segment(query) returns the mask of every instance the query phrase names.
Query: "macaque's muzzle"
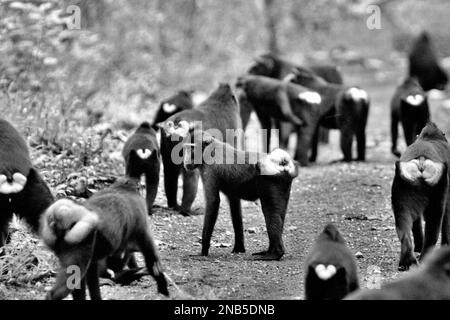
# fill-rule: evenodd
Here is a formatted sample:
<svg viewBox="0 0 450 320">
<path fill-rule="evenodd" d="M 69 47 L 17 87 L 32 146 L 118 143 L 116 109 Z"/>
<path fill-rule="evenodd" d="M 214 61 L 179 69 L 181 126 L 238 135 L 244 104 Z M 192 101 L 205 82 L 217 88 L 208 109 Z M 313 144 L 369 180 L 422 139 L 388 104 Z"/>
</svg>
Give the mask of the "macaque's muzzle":
<svg viewBox="0 0 450 320">
<path fill-rule="evenodd" d="M 399 164 L 400 174 L 403 179 L 408 182 L 412 184 L 417 185 L 422 181 L 423 181 L 430 186 L 436 185 L 440 180 L 443 174 L 444 170 L 444 164 L 442 163 L 433 161 L 429 159 L 425 159 L 423 156 L 418 159 L 414 159 L 406 162 L 400 162 Z"/>
<path fill-rule="evenodd" d="M 0 194 L 13 194 L 18 193 L 23 190 L 27 181 L 27 178 L 22 174 L 18 172 L 17 172 L 12 175 L 12 179 L 8 179 L 6 175 L 2 174 L 1 176 L 0 174 Z"/>
</svg>

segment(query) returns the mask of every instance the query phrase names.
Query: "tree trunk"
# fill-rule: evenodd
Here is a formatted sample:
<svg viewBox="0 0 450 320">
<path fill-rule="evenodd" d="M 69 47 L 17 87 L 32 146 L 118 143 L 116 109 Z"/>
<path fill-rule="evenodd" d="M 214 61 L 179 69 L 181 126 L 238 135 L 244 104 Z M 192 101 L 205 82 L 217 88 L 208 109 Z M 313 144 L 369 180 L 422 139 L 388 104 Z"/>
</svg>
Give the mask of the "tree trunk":
<svg viewBox="0 0 450 320">
<path fill-rule="evenodd" d="M 277 27 L 276 23 L 277 19 L 276 9 L 276 2 L 273 0 L 264 0 L 265 8 L 264 12 L 266 21 L 266 27 L 268 34 L 268 51 L 276 55 L 279 55 L 279 50 L 277 32 Z"/>
</svg>

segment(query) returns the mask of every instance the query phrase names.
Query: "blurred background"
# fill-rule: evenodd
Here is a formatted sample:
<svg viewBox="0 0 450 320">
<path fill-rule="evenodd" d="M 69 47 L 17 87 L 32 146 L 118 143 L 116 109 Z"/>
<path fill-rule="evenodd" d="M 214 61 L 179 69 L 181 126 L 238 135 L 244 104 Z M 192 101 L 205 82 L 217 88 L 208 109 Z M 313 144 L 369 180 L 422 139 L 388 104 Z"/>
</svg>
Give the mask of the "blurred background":
<svg viewBox="0 0 450 320">
<path fill-rule="evenodd" d="M 86 134 L 86 128 L 102 123 L 129 130 L 139 124 L 143 119 L 152 121 L 159 102 L 181 89 L 190 89 L 209 94 L 220 81 L 234 83 L 237 76 L 246 72 L 255 57 L 263 53 L 272 52 L 296 63 L 333 63 L 341 68 L 346 84 L 363 86 L 374 99 L 369 124 L 369 135 L 373 145 L 385 140 L 388 130 L 389 101 L 396 86 L 406 74 L 406 54 L 413 38 L 425 29 L 430 33 L 442 64 L 448 69 L 450 65 L 450 20 L 450 2 L 446 0 L 421 1 L 417 0 L 284 0 L 219 1 L 209 0 L 127 0 L 40 0 L 20 1 L 0 0 L 0 113 L 22 130 L 29 140 L 30 145 L 50 149 L 56 154 L 71 148 L 74 154 L 92 151 L 92 135 Z M 375 29 L 368 26 L 374 13 L 372 5 L 376 5 L 379 26 Z M 371 126 L 370 121 L 379 121 L 380 117 L 385 117 L 386 126 Z"/>
<path fill-rule="evenodd" d="M 408 51 L 412 41 L 423 29 L 429 32 L 442 65 L 450 72 L 450 0 L 228 0 L 36 0 L 22 1 L 0 0 L 0 116 L 10 121 L 27 137 L 34 163 L 57 196 L 86 196 L 88 188 L 99 189 L 124 172 L 120 151 L 127 135 L 143 120 L 152 121 L 160 101 L 181 89 L 190 89 L 208 94 L 221 82 L 233 83 L 238 76 L 246 72 L 255 57 L 263 53 L 272 52 L 296 63 L 331 63 L 340 66 L 346 84 L 360 86 L 368 91 L 372 101 L 367 130 L 369 162 L 377 173 L 379 163 L 385 164 L 379 184 L 386 187 L 394 158 L 390 153 L 389 130 L 389 103 L 396 87 L 406 75 Z M 49 273 L 46 265 L 32 273 L 18 267 L 26 264 L 22 260 L 2 259 L 0 265 L 0 281 L 34 281 Z M 448 93 L 430 93 L 432 119 L 446 132 L 450 133 L 450 102 Z M 321 146 L 319 163 L 337 159 L 340 155 L 338 132 L 333 131 L 328 146 Z M 29 249 L 30 254 L 23 254 L 24 248 L 29 248 L 28 235 L 14 242 L 14 249 L 22 253 L 9 255 L 32 262 L 28 265 L 36 265 L 30 257 L 36 257 L 34 246 Z M 330 174 L 331 184 L 324 178 L 330 173 L 319 168 L 310 181 L 324 180 L 324 187 L 334 187 L 335 176 Z M 384 200 L 383 214 L 392 218 L 387 196 L 390 191 L 387 186 L 372 205 Z M 367 11 L 369 5 L 375 5 L 379 13 L 379 28 L 368 28 L 368 22 L 375 11 Z M 375 193 L 371 191 L 358 196 L 351 195 L 351 202 Z M 75 182 L 77 176 L 87 177 L 80 189 Z M 338 175 L 343 177 L 356 170 L 343 168 Z M 393 253 L 385 256 L 390 271 L 393 260 Z M 161 191 L 156 202 L 166 204 Z M 256 120 L 249 128 L 251 134 L 258 125 Z M 371 175 L 372 169 L 364 167 L 360 171 Z M 396 244 L 396 239 L 391 231 L 388 240 Z M 189 268 L 203 276 L 189 261 Z M 112 134 L 105 140 L 109 128 Z"/>
</svg>

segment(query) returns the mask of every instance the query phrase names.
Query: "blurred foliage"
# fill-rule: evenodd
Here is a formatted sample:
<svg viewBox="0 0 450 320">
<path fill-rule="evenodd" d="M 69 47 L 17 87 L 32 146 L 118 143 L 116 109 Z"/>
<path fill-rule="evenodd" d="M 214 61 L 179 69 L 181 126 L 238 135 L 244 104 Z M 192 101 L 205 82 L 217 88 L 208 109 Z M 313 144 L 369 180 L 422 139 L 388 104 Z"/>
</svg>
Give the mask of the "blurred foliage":
<svg viewBox="0 0 450 320">
<path fill-rule="evenodd" d="M 132 0 L 34 0 L 22 1 L 0 0 L 0 111 L 28 136 L 33 145 L 57 154 L 63 150 L 82 159 L 91 143 L 84 129 L 100 122 L 113 122 L 119 127 L 133 127 L 144 119 L 151 120 L 159 100 L 182 88 L 210 92 L 218 82 L 233 82 L 237 75 L 245 71 L 254 56 L 266 51 L 268 40 L 264 0 L 243 1 L 239 0 L 220 1 L 212 0 Z M 429 29 L 436 38 L 441 54 L 450 54 L 447 28 L 450 6 L 447 0 L 434 0 L 433 5 L 417 0 L 391 1 L 383 5 L 382 30 L 369 30 L 366 26 L 366 6 L 371 1 L 339 0 L 289 0 L 273 2 L 272 13 L 276 22 L 277 45 L 282 55 L 300 62 L 307 60 L 322 61 L 334 58 L 334 62 L 341 63 L 351 60 L 365 66 L 361 61 L 367 58 L 391 59 L 393 39 L 399 44 L 395 48 L 406 48 L 412 34 L 423 28 Z M 74 19 L 67 10 L 70 5 L 79 6 L 81 14 L 81 29 L 68 30 L 66 22 Z"/>
<path fill-rule="evenodd" d="M 85 197 L 109 184 L 124 171 L 120 151 L 128 134 L 120 129 L 131 129 L 144 119 L 151 120 L 159 100 L 179 89 L 191 89 L 209 92 L 220 82 L 231 82 L 247 69 L 253 57 L 268 50 L 268 38 L 265 3 L 272 3 L 273 29 L 277 37 L 276 45 L 283 56 L 299 62 L 332 60 L 337 63 L 356 63 L 358 67 L 371 67 L 363 60 L 369 59 L 401 66 L 394 58 L 404 56 L 404 52 L 393 54 L 394 49 L 407 50 L 412 37 L 422 29 L 430 30 L 441 57 L 450 54 L 449 28 L 450 0 L 419 1 L 411 0 L 373 1 L 383 3 L 382 30 L 369 30 L 366 26 L 368 0 L 291 0 L 275 1 L 253 0 L 31 0 L 22 1 L 0 0 L 0 111 L 3 117 L 13 122 L 27 138 L 32 150 L 33 162 L 58 197 Z M 24 246 L 8 246 L 0 260 L 0 299 L 3 283 L 35 282 L 52 273 L 53 267 L 41 253 L 36 240 L 26 238 L 21 231 L 15 233 L 15 242 Z M 70 5 L 79 6 L 81 14 L 81 29 L 67 29 L 67 22 L 73 18 L 67 10 Z"/>
</svg>

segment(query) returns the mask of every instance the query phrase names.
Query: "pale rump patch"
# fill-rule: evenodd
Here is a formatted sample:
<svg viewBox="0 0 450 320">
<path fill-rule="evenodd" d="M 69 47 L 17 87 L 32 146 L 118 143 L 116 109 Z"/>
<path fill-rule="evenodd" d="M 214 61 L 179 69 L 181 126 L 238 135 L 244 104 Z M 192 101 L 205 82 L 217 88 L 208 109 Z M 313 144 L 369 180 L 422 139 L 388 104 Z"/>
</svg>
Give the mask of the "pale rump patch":
<svg viewBox="0 0 450 320">
<path fill-rule="evenodd" d="M 3 194 L 8 194 L 17 193 L 23 190 L 27 181 L 27 178 L 22 174 L 18 172 L 17 172 L 12 175 L 12 180 L 14 181 L 8 182 L 7 179 L 6 175 L 0 175 L 0 193 Z"/>
<path fill-rule="evenodd" d="M 354 100 L 363 100 L 367 102 L 368 100 L 368 95 L 366 91 L 362 89 L 354 87 L 351 88 L 347 90 L 348 94 L 350 94 Z"/>
<path fill-rule="evenodd" d="M 152 152 L 152 150 L 148 149 L 138 149 L 136 152 L 138 156 L 142 159 L 147 159 L 151 156 Z"/>
<path fill-rule="evenodd" d="M 309 103 L 314 104 L 320 104 L 322 100 L 320 94 L 316 92 L 310 91 L 306 91 L 308 92 L 303 92 L 298 95 L 298 98 Z"/>
<path fill-rule="evenodd" d="M 165 102 L 162 106 L 163 111 L 167 113 L 172 113 L 176 111 L 177 110 L 177 106 L 174 104 L 166 103 Z"/>
<path fill-rule="evenodd" d="M 410 95 L 406 97 L 405 101 L 409 104 L 415 106 L 417 106 L 421 104 L 424 100 L 424 96 L 419 94 L 415 94 L 417 95 Z"/>
<path fill-rule="evenodd" d="M 281 173 L 286 172 L 293 177 L 296 177 L 298 174 L 296 167 L 289 154 L 285 151 L 281 149 L 276 149 L 266 156 L 262 158 L 259 162 L 260 167 L 261 175 L 276 175 Z"/>
<path fill-rule="evenodd" d="M 432 160 L 421 157 L 420 159 L 414 159 L 410 161 L 406 162 L 400 162 L 400 173 L 402 178 L 407 181 L 413 184 L 418 184 L 422 178 L 427 185 L 433 186 L 437 184 L 442 176 L 444 168 L 444 164 L 439 162 L 432 161 Z"/>
<path fill-rule="evenodd" d="M 60 199 L 53 204 L 47 209 L 43 223 L 42 236 L 44 241 L 48 246 L 52 247 L 55 243 L 59 234 L 64 233 L 64 241 L 68 244 L 76 244 L 82 241 L 97 227 L 98 221 L 98 217 L 96 213 L 91 211 L 86 208 L 67 199 Z"/>
<path fill-rule="evenodd" d="M 334 265 L 330 265 L 326 266 L 322 264 L 320 264 L 315 267 L 315 271 L 318 277 L 323 280 L 327 280 L 334 276 L 336 274 L 337 270 L 335 266 Z"/>
<path fill-rule="evenodd" d="M 111 278 L 111 279 L 115 279 L 115 272 L 113 270 L 109 269 L 106 270 L 106 271 L 109 275 Z"/>
</svg>

